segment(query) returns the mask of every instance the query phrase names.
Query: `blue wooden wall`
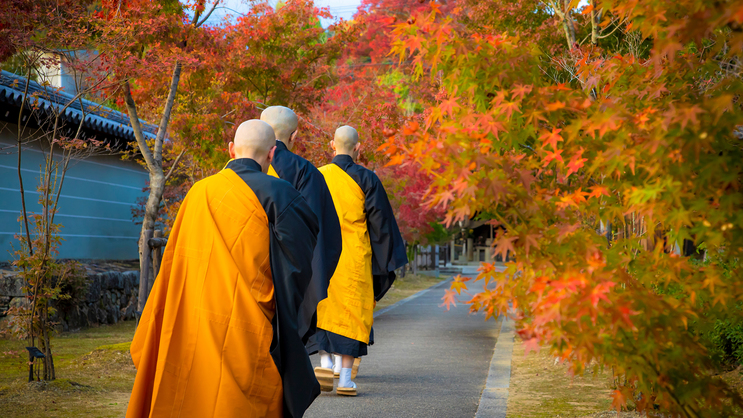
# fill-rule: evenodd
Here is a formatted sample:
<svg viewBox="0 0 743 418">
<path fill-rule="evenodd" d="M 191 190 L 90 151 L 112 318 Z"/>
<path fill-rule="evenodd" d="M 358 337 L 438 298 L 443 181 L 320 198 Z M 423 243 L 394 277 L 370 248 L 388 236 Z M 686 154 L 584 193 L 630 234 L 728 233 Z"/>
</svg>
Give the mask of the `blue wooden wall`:
<svg viewBox="0 0 743 418">
<path fill-rule="evenodd" d="M 74 162 L 67 174 L 61 195 L 55 222 L 63 225 L 59 235 L 64 239 L 60 247 L 59 258 L 124 260 L 138 258 L 137 244 L 140 228 L 133 220 L 131 210 L 139 197 L 145 196 L 143 190 L 148 179 L 148 173 L 136 163 L 123 161 L 115 156 L 102 156 Z M 17 173 L 17 150 L 14 146 L 13 138 L 5 132 L 0 132 L 0 261 L 12 261 L 11 246 L 19 247 L 14 235 L 21 231 L 18 219 L 22 208 Z M 43 156 L 38 144 L 26 144 L 22 156 L 22 172 L 27 208 L 30 212 L 41 212 L 36 189 Z"/>
</svg>

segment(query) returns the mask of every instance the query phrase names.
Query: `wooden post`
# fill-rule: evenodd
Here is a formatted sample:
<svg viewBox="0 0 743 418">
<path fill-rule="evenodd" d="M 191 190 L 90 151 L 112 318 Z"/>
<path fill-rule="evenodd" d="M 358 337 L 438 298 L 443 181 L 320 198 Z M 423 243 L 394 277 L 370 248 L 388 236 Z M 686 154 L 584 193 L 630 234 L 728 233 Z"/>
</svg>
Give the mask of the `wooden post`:
<svg viewBox="0 0 743 418">
<path fill-rule="evenodd" d="M 414 275 L 417 274 L 417 260 L 417 251 L 418 245 L 414 243 L 412 252 L 413 256 L 413 262 L 411 268 L 412 268 L 412 272 Z"/>
<path fill-rule="evenodd" d="M 33 368 L 34 362 L 34 358 L 33 354 L 29 353 L 29 382 L 33 382 L 35 380 L 34 379 L 33 372 L 34 374 Z"/>
</svg>

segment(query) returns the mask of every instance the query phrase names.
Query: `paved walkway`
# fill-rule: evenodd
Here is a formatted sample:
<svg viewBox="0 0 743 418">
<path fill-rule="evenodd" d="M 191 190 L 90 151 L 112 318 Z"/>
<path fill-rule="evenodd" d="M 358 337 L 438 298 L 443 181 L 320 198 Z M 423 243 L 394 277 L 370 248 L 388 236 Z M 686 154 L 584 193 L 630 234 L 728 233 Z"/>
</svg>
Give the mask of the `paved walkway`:
<svg viewBox="0 0 743 418">
<path fill-rule="evenodd" d="M 468 307 L 459 305 L 448 311 L 440 307 L 443 291 L 448 285 L 448 281 L 387 310 L 379 311 L 374 324 L 376 344 L 369 347 L 369 355 L 363 358 L 356 381 L 360 393 L 356 398 L 341 397 L 332 392 L 322 393 L 304 415 L 309 418 L 348 417 L 475 417 L 488 377 L 501 324 L 497 321 L 484 321 L 481 315 L 468 315 Z M 319 355 L 311 357 L 315 365 L 319 365 Z"/>
</svg>

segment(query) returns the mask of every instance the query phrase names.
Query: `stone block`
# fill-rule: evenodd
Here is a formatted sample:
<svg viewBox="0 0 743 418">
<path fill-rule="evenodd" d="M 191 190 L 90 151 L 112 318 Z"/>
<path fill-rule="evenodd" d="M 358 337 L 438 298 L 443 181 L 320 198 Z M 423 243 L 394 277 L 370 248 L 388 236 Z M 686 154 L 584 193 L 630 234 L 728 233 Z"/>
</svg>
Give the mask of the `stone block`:
<svg viewBox="0 0 743 418">
<path fill-rule="evenodd" d="M 130 303 L 130 304 L 125 307 L 126 308 L 121 309 L 121 315 L 120 315 L 122 320 L 131 320 L 135 318 L 136 304 L 137 303 Z"/>
<path fill-rule="evenodd" d="M 107 310 L 106 323 L 111 324 L 116 324 L 118 321 L 118 313 L 119 315 L 118 309 L 114 308 L 114 307 L 109 305 Z"/>
<path fill-rule="evenodd" d="M 101 279 L 100 275 L 96 274 L 90 274 L 89 277 L 89 284 L 88 291 L 86 297 L 86 303 L 95 303 L 99 301 L 101 297 Z"/>
<path fill-rule="evenodd" d="M 123 291 L 125 295 L 130 296 L 132 292 L 133 284 L 133 278 L 131 277 L 127 277 L 124 282 L 124 287 Z"/>
<path fill-rule="evenodd" d="M 108 313 L 107 310 L 100 307 L 96 308 L 97 323 L 100 324 L 104 324 L 108 323 L 107 320 Z"/>
<path fill-rule="evenodd" d="M 104 291 L 109 289 L 109 282 L 110 272 L 104 272 L 96 274 L 99 278 L 100 282 L 101 290 Z"/>
<path fill-rule="evenodd" d="M 92 304 L 88 306 L 87 319 L 88 317 L 88 325 L 90 326 L 95 325 L 99 323 L 98 318 L 96 306 Z"/>
<path fill-rule="evenodd" d="M 80 314 L 79 325 L 80 328 L 85 328 L 90 326 L 89 317 L 88 315 L 89 309 L 87 305 L 83 305 L 79 310 Z"/>
<path fill-rule="evenodd" d="M 0 277 L 0 296 L 13 297 L 17 297 L 24 296 L 24 292 L 21 290 L 24 286 L 24 281 L 20 277 L 14 276 L 4 275 Z"/>
<path fill-rule="evenodd" d="M 120 290 L 124 288 L 124 279 L 122 273 L 113 271 L 108 273 L 108 289 L 115 290 Z"/>
<path fill-rule="evenodd" d="M 9 296 L 0 296 L 0 317 L 5 316 L 6 312 L 10 305 L 11 297 Z"/>
<path fill-rule="evenodd" d="M 13 297 L 9 303 L 9 308 L 18 308 L 26 306 L 29 304 L 28 299 L 25 296 L 21 297 Z"/>
</svg>

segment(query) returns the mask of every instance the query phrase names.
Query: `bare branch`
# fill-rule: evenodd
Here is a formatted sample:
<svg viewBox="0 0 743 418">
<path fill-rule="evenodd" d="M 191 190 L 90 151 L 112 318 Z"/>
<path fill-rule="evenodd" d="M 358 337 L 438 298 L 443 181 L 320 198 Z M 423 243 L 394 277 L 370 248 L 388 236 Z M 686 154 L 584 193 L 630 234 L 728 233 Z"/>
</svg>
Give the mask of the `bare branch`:
<svg viewBox="0 0 743 418">
<path fill-rule="evenodd" d="M 162 117 L 160 123 L 155 141 L 154 154 L 154 159 L 156 162 L 158 167 L 162 168 L 162 151 L 164 138 L 167 131 L 167 129 L 178 88 L 182 66 L 180 62 L 176 61 L 173 71 L 172 80 L 169 93 L 166 102 Z"/>
<path fill-rule="evenodd" d="M 220 1 L 221 0 L 216 0 L 213 5 L 210 11 L 199 21 L 195 25 L 196 29 L 202 25 L 206 22 L 217 7 L 219 5 Z"/>
<path fill-rule="evenodd" d="M 141 127 L 137 112 L 136 104 L 131 94 L 130 86 L 128 81 L 126 81 L 123 86 L 123 90 L 132 128 L 134 132 L 134 135 L 145 162 L 150 170 L 155 166 L 155 162 L 153 158 L 152 153 L 148 146 Z"/>
<path fill-rule="evenodd" d="M 21 169 L 22 141 L 22 136 L 23 132 L 22 127 L 22 117 L 25 101 L 27 97 L 30 83 L 30 79 L 32 68 L 30 64 L 26 81 L 26 84 L 20 107 L 18 119 L 18 135 L 17 139 L 18 153 L 17 166 L 20 190 L 22 206 L 22 214 L 25 226 L 26 237 L 29 249 L 29 254 L 33 257 L 33 246 L 31 241 L 25 199 L 25 190 L 23 184 Z"/>
<path fill-rule="evenodd" d="M 186 152 L 186 148 L 184 146 L 184 148 L 179 154 L 174 161 L 173 164 L 168 172 L 165 177 L 165 183 L 168 180 L 175 170 L 180 160 L 185 153 Z"/>
</svg>

